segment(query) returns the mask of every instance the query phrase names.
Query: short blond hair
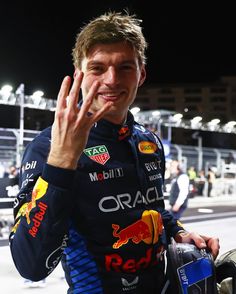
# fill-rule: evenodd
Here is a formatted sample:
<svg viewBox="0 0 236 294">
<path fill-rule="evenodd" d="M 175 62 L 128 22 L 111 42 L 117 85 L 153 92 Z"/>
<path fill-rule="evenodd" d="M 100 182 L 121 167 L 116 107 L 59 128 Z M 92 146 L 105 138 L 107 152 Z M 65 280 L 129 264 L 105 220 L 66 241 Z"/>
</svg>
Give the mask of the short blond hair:
<svg viewBox="0 0 236 294">
<path fill-rule="evenodd" d="M 145 52 L 147 47 L 147 43 L 144 36 L 142 32 L 142 28 L 140 24 L 143 20 L 137 19 L 135 15 L 129 15 L 127 11 L 125 14 L 118 12 L 108 12 L 92 20 L 82 28 L 76 37 L 75 45 L 72 51 L 73 61 L 75 68 L 81 69 L 81 63 L 84 57 L 86 57 L 88 53 L 92 46 L 99 43 L 106 44 L 118 42 L 123 41 L 130 43 L 136 52 L 139 60 L 139 64 L 146 64 L 146 59 Z"/>
</svg>

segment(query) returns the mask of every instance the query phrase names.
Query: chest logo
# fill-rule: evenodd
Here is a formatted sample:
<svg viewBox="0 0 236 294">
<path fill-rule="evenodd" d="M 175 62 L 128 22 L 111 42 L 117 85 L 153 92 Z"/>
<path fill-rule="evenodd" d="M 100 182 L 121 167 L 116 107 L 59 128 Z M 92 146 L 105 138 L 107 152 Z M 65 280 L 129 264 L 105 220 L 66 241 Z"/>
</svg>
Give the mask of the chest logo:
<svg viewBox="0 0 236 294">
<path fill-rule="evenodd" d="M 105 145 L 99 145 L 97 146 L 84 149 L 84 151 L 85 155 L 89 157 L 92 160 L 100 164 L 104 165 L 110 158 L 109 152 L 108 151 Z"/>
<path fill-rule="evenodd" d="M 150 154 L 154 153 L 157 149 L 157 145 L 155 143 L 147 141 L 142 141 L 138 144 L 138 148 L 140 152 L 146 154 Z"/>
</svg>

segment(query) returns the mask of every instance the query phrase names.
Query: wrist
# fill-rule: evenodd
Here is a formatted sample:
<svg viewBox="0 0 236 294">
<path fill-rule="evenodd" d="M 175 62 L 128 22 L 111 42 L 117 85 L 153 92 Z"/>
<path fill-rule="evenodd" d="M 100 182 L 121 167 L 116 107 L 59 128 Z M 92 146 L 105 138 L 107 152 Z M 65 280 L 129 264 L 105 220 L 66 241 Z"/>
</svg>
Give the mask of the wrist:
<svg viewBox="0 0 236 294">
<path fill-rule="evenodd" d="M 55 167 L 64 168 L 62 169 L 67 169 L 76 170 L 77 166 L 77 159 L 71 158 L 69 157 L 71 156 L 56 156 L 53 154 L 49 153 L 48 160 L 47 158 L 47 163 Z"/>
<path fill-rule="evenodd" d="M 179 230 L 176 234 L 174 238 L 177 243 L 182 243 L 184 236 L 185 238 L 188 233 L 187 231 L 183 230 Z"/>
</svg>

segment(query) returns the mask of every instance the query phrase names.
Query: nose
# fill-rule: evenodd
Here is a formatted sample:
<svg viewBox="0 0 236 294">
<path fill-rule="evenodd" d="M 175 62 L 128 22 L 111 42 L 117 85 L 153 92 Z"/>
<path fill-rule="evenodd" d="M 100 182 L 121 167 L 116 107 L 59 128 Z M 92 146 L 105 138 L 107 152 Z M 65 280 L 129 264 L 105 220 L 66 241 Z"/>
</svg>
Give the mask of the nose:
<svg viewBox="0 0 236 294">
<path fill-rule="evenodd" d="M 115 67 L 111 66 L 112 67 L 108 67 L 108 68 L 104 74 L 103 76 L 103 80 L 104 84 L 109 85 L 115 85 L 117 84 L 119 80 L 118 73 Z"/>
</svg>

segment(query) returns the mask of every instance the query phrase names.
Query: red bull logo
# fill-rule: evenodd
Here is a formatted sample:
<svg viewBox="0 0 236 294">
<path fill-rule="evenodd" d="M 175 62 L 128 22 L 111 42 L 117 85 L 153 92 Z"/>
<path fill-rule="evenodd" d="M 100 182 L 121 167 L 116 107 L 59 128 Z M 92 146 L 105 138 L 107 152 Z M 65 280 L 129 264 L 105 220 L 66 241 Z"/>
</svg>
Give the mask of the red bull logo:
<svg viewBox="0 0 236 294">
<path fill-rule="evenodd" d="M 37 234 L 42 221 L 44 217 L 45 213 L 47 209 L 47 205 L 45 203 L 41 202 L 38 203 L 39 212 L 35 213 L 34 217 L 32 218 L 33 224 L 32 228 L 30 229 L 29 230 L 30 235 L 35 238 Z"/>
<path fill-rule="evenodd" d="M 118 135 L 123 135 L 128 132 L 129 129 L 128 126 L 123 126 L 125 127 L 121 127 L 118 133 L 120 134 Z"/>
<path fill-rule="evenodd" d="M 30 213 L 32 210 L 32 209 L 36 207 L 36 201 L 44 196 L 46 192 L 48 187 L 48 183 L 45 181 L 40 177 L 39 177 L 36 183 L 32 192 L 32 198 L 30 202 L 24 204 L 20 209 L 16 217 L 16 218 L 20 216 L 25 216 L 28 224 L 30 224 Z"/>
<path fill-rule="evenodd" d="M 119 136 L 119 140 L 122 140 L 130 134 L 130 130 L 129 130 L 128 126 L 123 126 L 123 128 L 122 126 L 118 132 Z"/>
<path fill-rule="evenodd" d="M 124 228 L 119 231 L 120 226 L 116 224 L 112 224 L 114 238 L 115 237 L 119 239 L 113 244 L 113 249 L 117 249 L 126 244 L 131 240 L 133 243 L 137 244 L 142 241 L 148 244 L 153 244 L 157 243 L 159 239 L 159 235 L 162 234 L 163 226 L 161 214 L 156 211 L 152 210 L 145 210 L 142 215 L 142 218 L 134 223 Z"/>
<path fill-rule="evenodd" d="M 134 273 L 142 269 L 148 268 L 149 266 L 153 266 L 157 265 L 160 260 L 160 258 L 165 247 L 161 246 L 156 249 L 152 248 L 147 249 L 144 253 L 144 255 L 137 258 L 131 258 L 125 259 L 120 255 L 116 253 L 108 255 L 105 256 L 105 266 L 107 271 L 110 272 L 110 271 L 121 272 Z"/>
<path fill-rule="evenodd" d="M 127 227 L 119 232 L 118 231 L 120 227 L 119 225 L 113 224 L 112 226 L 114 230 L 113 232 L 113 236 L 119 238 L 119 240 L 113 244 L 113 249 L 117 249 L 122 246 L 122 245 L 127 244 L 130 239 L 136 244 L 140 243 L 141 241 L 151 237 L 151 233 L 148 226 L 144 221 L 140 220 L 138 220 L 138 221 Z"/>
<path fill-rule="evenodd" d="M 20 220 L 18 220 L 15 224 L 11 230 L 12 233 L 16 233 L 17 228 L 18 229 L 20 222 Z"/>
</svg>

